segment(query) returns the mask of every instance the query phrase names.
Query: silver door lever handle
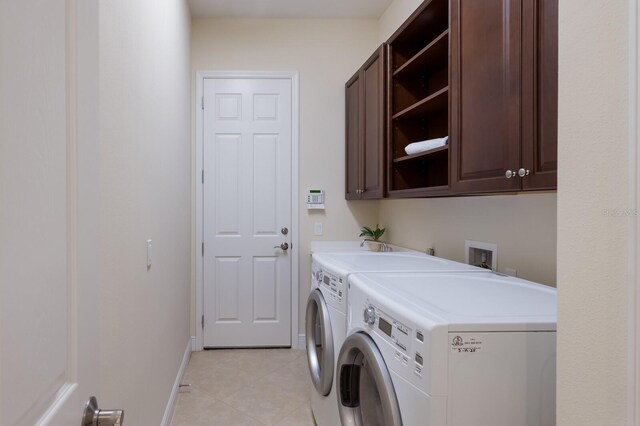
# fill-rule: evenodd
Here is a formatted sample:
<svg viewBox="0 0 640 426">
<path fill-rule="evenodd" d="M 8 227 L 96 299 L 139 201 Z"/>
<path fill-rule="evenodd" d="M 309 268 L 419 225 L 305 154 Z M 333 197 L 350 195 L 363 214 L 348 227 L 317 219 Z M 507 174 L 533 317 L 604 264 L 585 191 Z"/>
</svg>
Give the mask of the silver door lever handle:
<svg viewBox="0 0 640 426">
<path fill-rule="evenodd" d="M 124 410 L 99 410 L 97 401 L 95 397 L 91 397 L 87 403 L 86 402 L 85 410 L 82 421 L 82 426 L 123 426 Z"/>
<path fill-rule="evenodd" d="M 285 242 L 280 245 L 276 246 L 273 247 L 275 248 L 279 248 L 283 250 L 284 251 L 288 250 L 289 246 L 290 245 L 286 242 Z"/>
</svg>

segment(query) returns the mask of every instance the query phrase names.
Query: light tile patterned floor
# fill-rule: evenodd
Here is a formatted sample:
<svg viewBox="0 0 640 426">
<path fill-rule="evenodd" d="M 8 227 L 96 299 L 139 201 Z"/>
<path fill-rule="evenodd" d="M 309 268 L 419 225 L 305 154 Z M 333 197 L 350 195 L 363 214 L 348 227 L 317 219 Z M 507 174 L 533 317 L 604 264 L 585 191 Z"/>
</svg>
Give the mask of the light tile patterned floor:
<svg viewBox="0 0 640 426">
<path fill-rule="evenodd" d="M 192 384 L 190 388 L 183 388 L 179 395 L 172 423 L 173 426 L 218 425 L 231 426 L 237 425 L 248 426 L 315 426 L 309 404 L 310 384 L 305 351 L 288 349 L 230 349 L 193 352 L 183 382 Z"/>
</svg>

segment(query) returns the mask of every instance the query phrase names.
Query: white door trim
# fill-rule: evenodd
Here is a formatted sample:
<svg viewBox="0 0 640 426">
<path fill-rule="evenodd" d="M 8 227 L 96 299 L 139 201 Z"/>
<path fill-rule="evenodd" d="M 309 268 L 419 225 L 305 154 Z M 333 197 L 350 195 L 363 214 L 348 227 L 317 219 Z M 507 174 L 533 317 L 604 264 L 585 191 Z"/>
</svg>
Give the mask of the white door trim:
<svg viewBox="0 0 640 426">
<path fill-rule="evenodd" d="M 629 0 L 629 28 L 628 37 L 629 45 L 628 56 L 629 64 L 628 91 L 629 95 L 628 112 L 629 125 L 628 129 L 629 135 L 628 147 L 629 151 L 629 204 L 633 211 L 633 219 L 629 221 L 629 233 L 631 237 L 629 242 L 628 295 L 628 343 L 627 424 L 636 426 L 640 420 L 640 323 L 640 276 L 638 267 L 640 260 L 640 198 L 636 195 L 640 186 L 640 141 L 637 115 L 640 110 L 640 99 L 638 95 L 638 89 L 640 85 L 640 34 L 638 30 L 640 19 L 639 10 L 635 0 Z"/>
<path fill-rule="evenodd" d="M 203 330 L 201 324 L 201 320 L 204 310 L 204 302 L 203 257 L 200 252 L 203 242 L 203 208 L 204 204 L 203 193 L 202 173 L 204 166 L 203 144 L 204 140 L 203 133 L 204 114 L 201 105 L 204 89 L 204 80 L 208 78 L 267 78 L 290 79 L 292 83 L 292 101 L 291 105 L 292 117 L 292 165 L 291 188 L 292 211 L 291 236 L 292 248 L 290 252 L 291 260 L 291 342 L 292 348 L 298 348 L 299 285 L 299 254 L 300 250 L 299 237 L 299 95 L 299 75 L 297 71 L 196 71 L 195 127 L 196 143 L 194 172 L 195 180 L 196 206 L 195 218 L 196 228 L 195 244 L 196 288 L 195 313 L 196 325 L 196 339 L 195 350 L 203 350 Z"/>
</svg>

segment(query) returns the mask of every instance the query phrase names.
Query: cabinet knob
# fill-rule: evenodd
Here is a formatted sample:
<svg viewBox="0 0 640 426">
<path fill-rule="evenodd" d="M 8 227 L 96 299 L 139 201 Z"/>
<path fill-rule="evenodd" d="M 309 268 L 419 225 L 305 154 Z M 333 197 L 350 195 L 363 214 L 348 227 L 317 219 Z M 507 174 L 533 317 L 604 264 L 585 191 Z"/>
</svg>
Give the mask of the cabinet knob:
<svg viewBox="0 0 640 426">
<path fill-rule="evenodd" d="M 523 168 L 520 168 L 518 171 L 518 176 L 522 178 L 529 175 L 530 173 L 530 171 Z"/>
<path fill-rule="evenodd" d="M 515 177 L 516 173 L 512 172 L 511 170 L 507 170 L 505 173 L 505 177 L 508 179 Z"/>
</svg>

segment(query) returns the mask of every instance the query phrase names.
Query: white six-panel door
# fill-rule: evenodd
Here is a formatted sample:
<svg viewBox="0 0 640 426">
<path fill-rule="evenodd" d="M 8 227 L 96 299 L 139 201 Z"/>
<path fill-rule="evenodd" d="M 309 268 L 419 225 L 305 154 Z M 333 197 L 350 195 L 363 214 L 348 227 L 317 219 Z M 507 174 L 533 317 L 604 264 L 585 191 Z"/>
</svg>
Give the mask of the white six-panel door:
<svg viewBox="0 0 640 426">
<path fill-rule="evenodd" d="M 291 232 L 283 233 L 283 228 L 291 229 L 292 113 L 292 83 L 289 78 L 206 78 L 204 82 L 203 119 L 204 188 L 203 219 L 204 262 L 204 347 L 219 347 L 291 346 L 291 272 L 290 251 L 279 247 L 284 243 L 291 245 Z"/>
<path fill-rule="evenodd" d="M 98 3 L 94 0 L 0 1 L 0 236 L 1 240 L 0 259 L 0 425 L 80 425 L 85 401 L 98 391 L 98 258 L 95 250 L 99 212 L 96 191 L 99 182 L 97 108 L 97 91 Z"/>
</svg>

